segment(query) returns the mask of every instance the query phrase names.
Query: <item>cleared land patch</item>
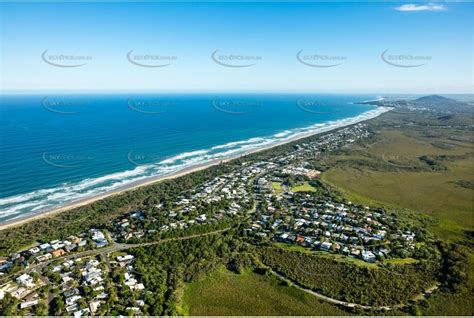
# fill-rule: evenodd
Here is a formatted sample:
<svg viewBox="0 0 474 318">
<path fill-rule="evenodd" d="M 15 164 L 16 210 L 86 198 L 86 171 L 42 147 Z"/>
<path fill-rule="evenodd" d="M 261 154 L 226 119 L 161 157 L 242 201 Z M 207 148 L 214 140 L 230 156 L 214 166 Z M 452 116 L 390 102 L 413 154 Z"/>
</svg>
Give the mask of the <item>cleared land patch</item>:
<svg viewBox="0 0 474 318">
<path fill-rule="evenodd" d="M 241 274 L 236 274 L 222 268 L 210 274 L 203 279 L 186 285 L 184 296 L 184 304 L 190 315 L 347 315 L 347 313 L 335 306 L 320 300 L 294 287 L 289 286 L 272 276 L 264 276 L 248 271 Z"/>
<path fill-rule="evenodd" d="M 272 186 L 273 190 L 277 193 L 279 193 L 283 191 L 282 183 L 280 182 L 272 182 Z"/>
<path fill-rule="evenodd" d="M 306 182 L 304 184 L 291 187 L 291 191 L 294 192 L 315 192 L 317 191 L 315 187 Z"/>
</svg>

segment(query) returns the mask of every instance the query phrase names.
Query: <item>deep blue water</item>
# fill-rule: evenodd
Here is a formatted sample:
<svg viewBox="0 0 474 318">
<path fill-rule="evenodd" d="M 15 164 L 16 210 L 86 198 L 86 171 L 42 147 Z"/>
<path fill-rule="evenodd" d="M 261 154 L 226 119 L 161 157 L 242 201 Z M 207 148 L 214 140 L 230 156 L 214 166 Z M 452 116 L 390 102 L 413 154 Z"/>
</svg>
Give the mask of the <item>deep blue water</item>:
<svg viewBox="0 0 474 318">
<path fill-rule="evenodd" d="M 351 102 L 373 99 L 377 96 L 323 95 L 256 94 L 240 95 L 236 94 L 124 95 L 2 95 L 0 101 L 0 222 L 30 213 L 36 213 L 71 201 L 112 190 L 131 182 L 152 176 L 170 173 L 188 166 L 231 156 L 293 137 L 297 135 L 341 124 L 341 120 L 376 111 L 375 106 L 351 104 Z"/>
</svg>

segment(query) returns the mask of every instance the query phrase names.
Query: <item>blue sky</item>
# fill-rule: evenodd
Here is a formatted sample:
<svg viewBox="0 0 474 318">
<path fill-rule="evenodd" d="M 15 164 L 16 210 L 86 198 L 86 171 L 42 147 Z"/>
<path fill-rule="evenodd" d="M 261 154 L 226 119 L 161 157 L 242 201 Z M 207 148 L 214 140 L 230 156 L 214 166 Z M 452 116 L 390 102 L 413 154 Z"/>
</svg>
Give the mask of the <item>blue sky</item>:
<svg viewBox="0 0 474 318">
<path fill-rule="evenodd" d="M 473 91 L 473 36 L 474 4 L 453 2 L 365 2 L 237 3 L 221 2 L 155 3 L 151 2 L 121 3 L 88 2 L 66 3 L 53 1 L 48 3 L 1 3 L 1 91 L 63 90 L 96 91 L 120 90 L 125 91 L 290 91 L 364 93 L 466 93 Z M 166 67 L 143 67 L 136 64 L 156 66 L 170 63 Z M 59 67 L 51 64 L 66 66 L 84 64 L 76 67 Z M 70 60 L 57 60 L 66 54 Z M 217 51 L 214 61 L 210 56 Z M 309 66 L 302 61 L 318 66 Z M 146 56 L 155 60 L 144 60 Z"/>
</svg>

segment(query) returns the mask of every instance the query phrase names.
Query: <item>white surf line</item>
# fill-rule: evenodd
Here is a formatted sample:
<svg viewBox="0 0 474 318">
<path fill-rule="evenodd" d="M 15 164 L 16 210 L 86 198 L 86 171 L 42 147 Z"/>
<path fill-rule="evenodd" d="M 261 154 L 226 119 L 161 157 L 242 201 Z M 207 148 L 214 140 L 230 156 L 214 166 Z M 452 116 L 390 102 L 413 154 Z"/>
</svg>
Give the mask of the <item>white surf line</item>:
<svg viewBox="0 0 474 318">
<path fill-rule="evenodd" d="M 29 200 L 28 205 L 24 204 L 12 205 L 0 209 L 0 217 L 16 216 L 0 223 L 8 223 L 13 222 L 17 219 L 23 219 L 59 209 L 66 209 L 68 205 L 77 206 L 76 202 L 83 201 L 89 202 L 95 198 L 104 198 L 115 193 L 139 186 L 138 182 L 142 182 L 142 185 L 149 184 L 151 179 L 157 182 L 164 178 L 172 178 L 174 174 L 179 174 L 188 169 L 202 165 L 210 164 L 217 160 L 229 160 L 268 149 L 304 138 L 338 129 L 372 119 L 392 109 L 388 107 L 379 107 L 353 117 L 320 123 L 306 127 L 293 129 L 294 133 L 284 138 L 274 138 L 275 134 L 265 138 L 253 137 L 245 141 L 237 141 L 229 144 L 243 146 L 236 149 L 230 149 L 222 153 L 208 154 L 212 150 L 220 146 L 215 146 L 208 149 L 185 152 L 172 157 L 183 159 L 184 162 L 175 166 L 160 166 L 160 163 L 143 165 L 131 170 L 127 170 L 96 178 L 89 178 L 75 184 L 55 188 L 38 190 L 28 193 L 0 199 L 0 206 L 10 203 L 24 203 Z M 192 155 L 203 156 L 202 160 L 193 160 Z M 46 209 L 36 209 L 36 206 L 49 204 Z M 108 181 L 113 184 L 102 185 L 98 184 Z M 150 175 L 142 175 L 149 170 L 153 173 Z M 257 141 L 253 144 L 249 144 L 250 140 Z M 85 192 L 79 192 L 88 188 L 92 188 Z M 219 149 L 225 149 L 223 144 Z M 31 201 L 37 201 L 35 206 Z M 28 211 L 23 211 L 31 207 Z M 133 185 L 128 188 L 127 185 Z"/>
</svg>

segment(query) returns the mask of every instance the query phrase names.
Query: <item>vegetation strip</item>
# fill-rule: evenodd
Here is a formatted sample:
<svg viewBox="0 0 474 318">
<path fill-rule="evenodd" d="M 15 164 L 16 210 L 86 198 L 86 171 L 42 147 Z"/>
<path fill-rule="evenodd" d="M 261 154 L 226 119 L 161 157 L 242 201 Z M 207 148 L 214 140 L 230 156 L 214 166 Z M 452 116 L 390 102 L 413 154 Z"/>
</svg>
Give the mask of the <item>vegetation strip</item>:
<svg viewBox="0 0 474 318">
<path fill-rule="evenodd" d="M 290 279 L 284 276 L 284 275 L 273 270 L 271 270 L 271 273 L 277 276 L 281 279 L 287 282 L 292 284 L 298 288 L 303 291 L 311 294 L 317 297 L 334 304 L 344 306 L 350 308 L 358 307 L 365 310 L 387 311 L 392 310 L 401 309 L 408 306 L 407 304 L 400 304 L 385 306 L 371 306 L 352 303 L 347 302 L 332 298 L 316 292 L 310 289 L 303 286 L 297 282 Z M 429 294 L 433 292 L 438 288 L 439 284 L 435 284 L 427 289 L 420 295 Z M 412 299 L 419 299 L 418 295 Z"/>
</svg>

